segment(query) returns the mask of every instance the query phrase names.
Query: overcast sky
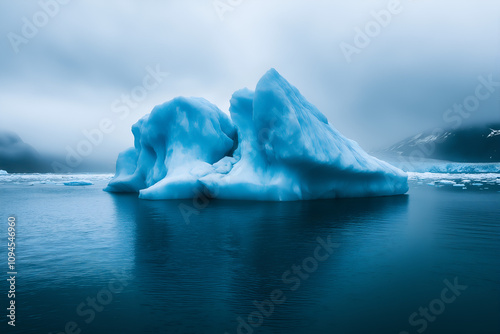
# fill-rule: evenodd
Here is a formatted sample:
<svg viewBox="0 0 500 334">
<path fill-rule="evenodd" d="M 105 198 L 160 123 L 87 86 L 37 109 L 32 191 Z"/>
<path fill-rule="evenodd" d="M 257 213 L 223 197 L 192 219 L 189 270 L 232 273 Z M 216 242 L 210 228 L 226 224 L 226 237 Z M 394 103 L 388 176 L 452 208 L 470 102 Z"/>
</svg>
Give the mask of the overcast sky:
<svg viewBox="0 0 500 334">
<path fill-rule="evenodd" d="M 442 0 L 401 0 L 399 6 L 383 26 L 374 22 L 373 12 L 386 11 L 392 1 L 351 1 L 269 0 L 111 1 L 67 0 L 56 9 L 52 0 L 36 1 L 0 1 L 0 130 L 14 131 L 42 153 L 63 154 L 68 147 L 74 147 L 85 138 L 81 131 L 97 128 L 103 119 L 111 119 L 113 128 L 87 159 L 114 161 L 118 152 L 133 144 L 130 126 L 155 106 L 180 95 L 205 97 L 227 112 L 231 93 L 243 87 L 254 89 L 259 78 L 271 67 L 275 68 L 325 114 L 333 125 L 348 137 L 357 141 L 367 150 L 383 147 L 428 128 L 447 125 L 442 118 L 447 109 L 476 93 L 480 76 L 500 81 L 500 1 Z M 150 79 L 146 98 L 129 108 L 130 114 L 115 113 L 112 104 L 129 93 L 148 76 L 148 70 L 159 69 L 170 74 L 157 85 Z M 500 121 L 500 86 L 465 121 L 472 122 Z M 346 44 L 356 48 L 357 29 L 370 31 L 369 44 L 345 57 Z M 27 27 L 36 22 L 39 26 L 35 32 Z M 43 6 L 54 17 L 41 13 Z"/>
</svg>

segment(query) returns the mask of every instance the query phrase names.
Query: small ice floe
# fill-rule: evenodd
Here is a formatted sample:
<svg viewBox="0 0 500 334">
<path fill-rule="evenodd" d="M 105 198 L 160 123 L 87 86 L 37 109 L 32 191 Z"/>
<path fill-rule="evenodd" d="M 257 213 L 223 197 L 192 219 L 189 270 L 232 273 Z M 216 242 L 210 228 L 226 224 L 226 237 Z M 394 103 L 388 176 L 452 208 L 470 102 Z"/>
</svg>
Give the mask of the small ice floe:
<svg viewBox="0 0 500 334">
<path fill-rule="evenodd" d="M 500 135 L 500 130 L 498 130 L 490 128 L 491 132 L 487 137 L 488 138 L 498 136 Z"/>
<path fill-rule="evenodd" d="M 481 186 L 484 184 L 482 183 L 472 183 L 473 186 Z"/>
<path fill-rule="evenodd" d="M 466 180 L 462 180 L 462 183 L 471 183 L 472 181 L 467 179 Z"/>
<path fill-rule="evenodd" d="M 64 182 L 63 184 L 67 186 L 84 186 L 93 185 L 93 183 L 89 181 L 83 180 L 79 180 L 81 181 L 74 181 Z"/>
<path fill-rule="evenodd" d="M 441 180 L 437 182 L 444 185 L 455 185 L 456 183 L 455 181 L 449 180 Z"/>
<path fill-rule="evenodd" d="M 0 170 L 0 175 L 4 175 L 8 174 L 8 172 L 4 170 Z"/>
<path fill-rule="evenodd" d="M 465 187 L 465 184 L 455 184 L 452 186 L 457 187 Z"/>
</svg>

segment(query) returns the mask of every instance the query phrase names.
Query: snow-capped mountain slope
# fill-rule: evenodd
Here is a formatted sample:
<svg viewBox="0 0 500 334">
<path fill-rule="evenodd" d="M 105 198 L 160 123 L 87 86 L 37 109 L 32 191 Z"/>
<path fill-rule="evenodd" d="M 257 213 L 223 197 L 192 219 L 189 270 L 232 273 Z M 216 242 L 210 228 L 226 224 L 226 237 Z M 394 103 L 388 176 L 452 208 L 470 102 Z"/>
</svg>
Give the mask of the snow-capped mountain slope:
<svg viewBox="0 0 500 334">
<path fill-rule="evenodd" d="M 16 134 L 12 132 L 0 132 L 0 170 L 4 170 L 10 173 L 43 172 L 47 172 L 50 171 L 49 166 L 42 158 L 40 154 L 30 145 L 26 143 Z"/>
<path fill-rule="evenodd" d="M 440 131 L 441 130 L 429 130 L 406 139 L 390 147 L 387 151 L 391 151 L 404 156 L 412 156 L 424 158 L 444 160 L 458 162 L 471 162 L 475 163 L 488 162 L 500 162 L 500 123 L 493 124 Z"/>
</svg>

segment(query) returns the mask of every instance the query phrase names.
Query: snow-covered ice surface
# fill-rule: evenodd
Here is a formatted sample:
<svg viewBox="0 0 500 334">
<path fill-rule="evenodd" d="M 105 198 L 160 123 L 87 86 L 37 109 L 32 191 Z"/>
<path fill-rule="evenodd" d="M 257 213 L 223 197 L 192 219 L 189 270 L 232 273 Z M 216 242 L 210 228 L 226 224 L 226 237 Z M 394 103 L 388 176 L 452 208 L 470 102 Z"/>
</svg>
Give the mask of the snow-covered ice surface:
<svg viewBox="0 0 500 334">
<path fill-rule="evenodd" d="M 31 186 L 36 185 L 62 185 L 60 186 L 69 185 L 83 185 L 102 184 L 108 182 L 112 178 L 113 174 L 35 174 L 11 173 L 11 174 L 0 175 L 0 185 L 27 185 Z"/>
<path fill-rule="evenodd" d="M 427 173 L 462 173 L 500 173 L 500 163 L 476 163 L 454 162 L 427 158 L 419 156 L 413 157 L 404 156 L 390 152 L 375 152 L 374 154 L 381 159 L 390 163 L 394 166 L 406 172 Z"/>
<path fill-rule="evenodd" d="M 407 174 L 387 163 L 369 155 L 355 142 L 346 138 L 330 125 L 325 116 L 302 96 L 298 90 L 272 69 L 263 76 L 257 85 L 255 92 L 245 89 L 235 92 L 231 100 L 230 118 L 209 102 L 200 98 L 177 98 L 157 107 L 133 126 L 132 131 L 135 138 L 134 147 L 120 154 L 117 161 L 117 174 L 105 190 L 112 192 L 139 192 L 140 198 L 155 199 L 192 198 L 204 193 L 214 197 L 226 199 L 284 201 L 325 198 L 378 196 L 404 194 L 408 189 Z"/>
<path fill-rule="evenodd" d="M 413 168 L 403 169 L 409 172 L 418 172 L 423 173 L 427 172 L 434 173 L 500 173 L 500 163 L 460 163 L 441 161 L 435 161 L 430 161 L 413 164 Z"/>
<path fill-rule="evenodd" d="M 465 191 L 483 190 L 493 192 L 500 192 L 500 173 L 424 173 L 408 172 L 408 179 L 410 188 L 424 186 L 429 186 L 437 188 L 453 188 Z M 99 187 L 103 187 L 113 178 L 113 174 L 32 174 L 13 173 L 0 175 L 0 187 L 9 185 L 22 186 L 61 186 L 72 185 L 76 186 L 83 185 L 94 185 Z M 223 170 L 223 167 L 219 166 L 219 170 Z"/>
<path fill-rule="evenodd" d="M 430 186 L 441 188 L 442 187 L 453 187 L 460 188 L 463 190 L 478 190 L 500 191 L 500 173 L 472 173 L 474 174 L 466 173 L 432 173 L 428 172 L 424 173 L 408 172 L 410 184 L 422 185 L 423 184 Z"/>
<path fill-rule="evenodd" d="M 3 175 L 8 174 L 7 171 L 3 170 L 0 170 L 0 175 Z"/>
</svg>

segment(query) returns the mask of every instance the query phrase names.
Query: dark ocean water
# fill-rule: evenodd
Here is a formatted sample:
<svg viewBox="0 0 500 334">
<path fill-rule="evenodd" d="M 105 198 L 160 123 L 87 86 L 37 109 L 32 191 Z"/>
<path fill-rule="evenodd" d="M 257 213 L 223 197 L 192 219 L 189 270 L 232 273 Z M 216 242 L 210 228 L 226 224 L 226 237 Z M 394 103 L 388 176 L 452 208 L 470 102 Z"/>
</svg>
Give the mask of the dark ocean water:
<svg viewBox="0 0 500 334">
<path fill-rule="evenodd" d="M 118 195 L 102 192 L 106 181 L 100 180 L 90 187 L 72 187 L 50 184 L 3 184 L 0 189 L 0 234 L 3 240 L 0 247 L 1 303 L 0 333 L 342 333 L 500 333 L 500 185 L 465 190 L 450 186 L 436 187 L 414 181 L 407 196 L 284 203 L 212 201 L 142 201 L 131 195 Z M 7 325 L 7 217 L 16 216 L 17 227 L 16 328 Z"/>
</svg>

